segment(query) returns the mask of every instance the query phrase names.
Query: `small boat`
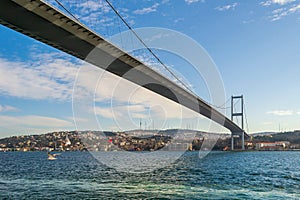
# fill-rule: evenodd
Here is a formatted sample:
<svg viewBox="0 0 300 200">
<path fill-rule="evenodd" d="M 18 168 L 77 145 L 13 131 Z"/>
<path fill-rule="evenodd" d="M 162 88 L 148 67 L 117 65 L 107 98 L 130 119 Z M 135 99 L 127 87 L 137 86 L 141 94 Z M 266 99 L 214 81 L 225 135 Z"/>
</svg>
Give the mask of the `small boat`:
<svg viewBox="0 0 300 200">
<path fill-rule="evenodd" d="M 46 153 L 48 154 L 48 160 L 56 160 L 57 158 L 55 157 L 59 155 L 57 154 L 51 154 L 50 152 Z"/>
</svg>

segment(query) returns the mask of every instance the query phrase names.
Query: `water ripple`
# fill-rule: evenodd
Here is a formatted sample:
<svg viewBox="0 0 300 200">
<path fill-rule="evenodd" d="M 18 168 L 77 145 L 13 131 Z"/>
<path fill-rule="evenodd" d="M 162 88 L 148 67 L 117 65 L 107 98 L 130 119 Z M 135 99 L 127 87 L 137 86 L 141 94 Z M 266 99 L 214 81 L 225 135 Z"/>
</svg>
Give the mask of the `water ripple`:
<svg viewBox="0 0 300 200">
<path fill-rule="evenodd" d="M 198 159 L 198 152 L 187 152 L 175 163 L 169 166 L 146 173 L 136 174 L 125 172 L 119 172 L 100 163 L 87 152 L 65 152 L 56 161 L 48 161 L 46 153 L 38 152 L 29 152 L 25 153 L 13 152 L 0 153 L 0 199 L 118 199 L 237 199 L 300 199 L 300 152 L 242 152 L 238 153 L 222 152 L 213 152 L 203 159 Z M 173 152 L 162 152 L 162 156 L 170 156 Z"/>
</svg>

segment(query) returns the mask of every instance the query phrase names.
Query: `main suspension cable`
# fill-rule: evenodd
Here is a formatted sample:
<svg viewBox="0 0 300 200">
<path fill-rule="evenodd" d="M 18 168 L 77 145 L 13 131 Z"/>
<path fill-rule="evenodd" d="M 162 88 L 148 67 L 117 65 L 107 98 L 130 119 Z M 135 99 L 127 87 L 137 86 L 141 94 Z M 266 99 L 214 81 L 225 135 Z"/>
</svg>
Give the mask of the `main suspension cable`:
<svg viewBox="0 0 300 200">
<path fill-rule="evenodd" d="M 70 10 L 67 9 L 60 1 L 56 0 L 54 1 L 60 6 L 70 15 L 76 20 L 79 22 L 80 22 L 78 18 L 73 15 Z"/>
<path fill-rule="evenodd" d="M 165 65 L 157 55 L 153 52 L 151 48 L 148 47 L 148 46 L 142 39 L 132 28 L 120 14 L 109 1 L 110 0 L 105 0 L 107 3 L 115 13 L 123 22 L 127 27 L 135 36 L 141 43 L 154 57 L 173 77 L 178 81 L 188 90 L 194 94 L 194 92 L 182 81 Z"/>
</svg>

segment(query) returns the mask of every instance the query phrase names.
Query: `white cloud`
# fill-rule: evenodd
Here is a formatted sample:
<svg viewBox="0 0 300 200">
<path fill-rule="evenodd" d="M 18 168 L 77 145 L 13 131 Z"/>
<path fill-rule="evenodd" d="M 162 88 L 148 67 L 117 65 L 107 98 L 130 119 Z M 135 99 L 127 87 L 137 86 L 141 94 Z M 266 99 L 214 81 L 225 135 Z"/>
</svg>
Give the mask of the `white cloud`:
<svg viewBox="0 0 300 200">
<path fill-rule="evenodd" d="M 146 118 L 147 116 L 147 115 L 143 113 L 148 110 L 147 109 L 144 105 L 139 104 L 141 105 L 135 104 L 137 105 L 126 105 L 122 106 L 106 107 L 95 107 L 94 110 L 96 114 L 104 117 L 107 118 L 111 119 L 125 117 L 129 114 L 134 118 Z"/>
<path fill-rule="evenodd" d="M 267 114 L 269 114 L 279 116 L 289 116 L 294 114 L 295 113 L 291 110 L 275 110 L 273 111 L 268 111 Z"/>
<path fill-rule="evenodd" d="M 4 127 L 11 126 L 20 126 L 39 127 L 58 127 L 56 128 L 63 127 L 72 127 L 74 126 L 73 123 L 72 123 L 68 121 L 56 118 L 49 117 L 43 116 L 29 115 L 31 116 L 9 116 L 1 115 L 0 118 L 0 125 Z"/>
<path fill-rule="evenodd" d="M 79 7 L 82 14 L 87 14 L 93 11 L 100 11 L 102 13 L 106 13 L 110 11 L 110 9 L 109 5 L 101 1 L 97 1 L 90 0 L 86 1 L 79 3 L 78 2 L 74 4 L 78 9 Z"/>
<path fill-rule="evenodd" d="M 186 0 L 184 1 L 188 4 L 196 3 L 197 2 L 205 2 L 205 0 Z"/>
<path fill-rule="evenodd" d="M 296 1 L 297 0 L 270 0 L 266 1 L 260 2 L 260 5 L 265 6 L 269 6 L 273 4 L 285 5 Z"/>
<path fill-rule="evenodd" d="M 114 113 L 112 110 L 112 108 L 96 107 L 93 109 L 96 115 L 103 116 L 101 117 L 112 119 L 120 116 L 123 114 L 119 114 L 119 111 L 118 113 Z"/>
<path fill-rule="evenodd" d="M 260 5 L 263 6 L 268 6 L 272 5 L 272 1 L 263 1 L 265 2 L 260 2 Z"/>
<path fill-rule="evenodd" d="M 170 118 L 180 119 L 197 118 L 199 115 L 163 97 L 117 76 L 90 65 L 78 61 L 74 63 L 66 58 L 62 58 L 56 54 L 35 54 L 35 57 L 30 61 L 25 63 L 8 61 L 0 58 L 0 91 L 2 95 L 8 95 L 13 97 L 38 100 L 54 99 L 55 100 L 70 101 L 73 93 L 73 83 L 76 77 L 79 86 L 76 91 L 75 98 L 83 99 L 87 96 L 95 97 L 95 103 L 101 105 L 95 108 L 96 113 L 106 118 L 118 117 L 122 120 L 127 117 L 127 121 L 130 118 L 152 118 L 158 121 Z M 70 122 L 54 118 L 49 118 L 37 116 L 23 116 L 17 117 L 5 116 L 1 116 L 0 122 L 7 125 L 19 127 L 36 126 L 59 127 L 72 126 Z M 111 109 L 104 105 L 105 101 L 113 101 L 114 114 L 113 115 Z M 81 117 L 85 118 L 79 122 L 88 122 L 90 118 Z M 77 78 L 77 73 L 80 67 L 80 72 Z M 94 110 L 91 104 L 89 109 Z M 12 109 L 6 106 L 5 110 Z"/>
<path fill-rule="evenodd" d="M 124 26 L 120 29 L 125 29 L 125 25 L 121 22 L 118 18 L 114 12 L 110 7 L 105 1 L 94 0 L 90 0 L 82 1 L 73 0 L 71 1 L 63 1 L 64 5 L 68 8 L 79 21 L 83 23 L 95 31 L 103 35 L 109 36 L 116 33 L 117 27 L 115 22 L 119 20 L 121 26 Z M 115 6 L 120 14 L 126 19 L 129 24 L 134 24 L 133 16 L 126 14 L 129 10 L 126 8 L 120 8 L 117 2 L 112 2 Z M 47 1 L 67 14 L 64 9 L 59 6 L 56 1 L 52 0 L 47 0 Z"/>
<path fill-rule="evenodd" d="M 300 4 L 296 4 L 298 5 L 294 5 L 289 8 L 281 8 L 273 10 L 272 15 L 273 16 L 270 16 L 271 21 L 276 21 L 282 19 L 282 18 L 295 13 L 300 11 Z"/>
<path fill-rule="evenodd" d="M 290 13 L 294 13 L 300 10 L 300 4 L 292 6 L 289 10 Z"/>
<path fill-rule="evenodd" d="M 282 5 L 284 5 L 295 1 L 297 0 L 271 0 L 274 2 L 272 3 L 276 3 Z"/>
<path fill-rule="evenodd" d="M 268 17 L 270 20 L 271 21 L 277 21 L 287 16 L 295 13 L 299 11 L 300 11 L 300 4 L 298 3 L 291 4 L 294 2 L 296 2 L 296 0 L 268 0 L 266 1 L 260 2 L 260 5 L 265 6 L 267 7 L 272 5 L 276 5 L 280 6 L 280 7 L 273 10 L 271 15 Z"/>
<path fill-rule="evenodd" d="M 184 21 L 184 18 L 178 18 L 174 20 L 174 23 L 176 23 Z"/>
<path fill-rule="evenodd" d="M 268 125 L 272 125 L 274 123 L 272 122 L 263 122 L 262 125 L 266 125 L 267 126 Z"/>
<path fill-rule="evenodd" d="M 67 119 L 73 122 L 73 121 L 80 122 L 86 122 L 89 120 L 87 119 L 78 117 L 77 116 L 75 120 L 73 116 L 71 117 L 66 117 L 66 119 Z"/>
<path fill-rule="evenodd" d="M 248 19 L 250 20 L 245 20 L 241 23 L 246 24 L 247 24 L 255 22 L 255 20 L 253 19 Z"/>
<path fill-rule="evenodd" d="M 31 99 L 43 99 L 70 100 L 72 95 L 73 82 L 76 76 L 77 71 L 79 66 L 65 59 L 55 58 L 57 55 L 42 54 L 40 59 L 35 58 L 33 62 L 26 62 L 28 63 L 20 62 L 14 62 L 6 60 L 0 58 L 0 91 L 2 95 L 6 95 L 20 98 Z"/>
<path fill-rule="evenodd" d="M 18 111 L 19 109 L 15 107 L 7 105 L 0 105 L 0 112 L 5 112 Z"/>
<path fill-rule="evenodd" d="M 133 11 L 134 14 L 140 14 L 138 15 L 146 14 L 157 11 L 157 7 L 160 5 L 157 3 L 156 3 L 150 7 L 148 7 L 140 9 Z"/>
<path fill-rule="evenodd" d="M 215 9 L 219 11 L 234 10 L 238 4 L 239 3 L 232 3 L 234 4 L 230 4 L 222 6 L 216 7 Z"/>
</svg>

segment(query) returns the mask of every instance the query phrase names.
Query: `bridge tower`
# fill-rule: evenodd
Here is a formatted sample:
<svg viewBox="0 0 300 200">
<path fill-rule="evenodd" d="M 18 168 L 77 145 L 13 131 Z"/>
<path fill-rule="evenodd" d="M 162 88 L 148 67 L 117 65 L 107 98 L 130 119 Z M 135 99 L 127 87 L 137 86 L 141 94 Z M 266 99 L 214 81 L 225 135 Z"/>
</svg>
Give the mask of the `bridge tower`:
<svg viewBox="0 0 300 200">
<path fill-rule="evenodd" d="M 231 99 L 231 120 L 237 119 L 240 118 L 241 120 L 241 125 L 242 130 L 244 130 L 244 105 L 243 95 L 239 95 L 241 96 L 232 96 Z M 241 134 L 242 144 L 242 150 L 245 150 L 245 133 L 244 131 L 242 133 L 238 133 L 232 132 L 231 135 L 231 150 L 234 150 L 234 140 L 235 136 Z M 234 107 L 237 102 L 240 101 L 240 110 L 236 111 L 235 111 Z"/>
</svg>

